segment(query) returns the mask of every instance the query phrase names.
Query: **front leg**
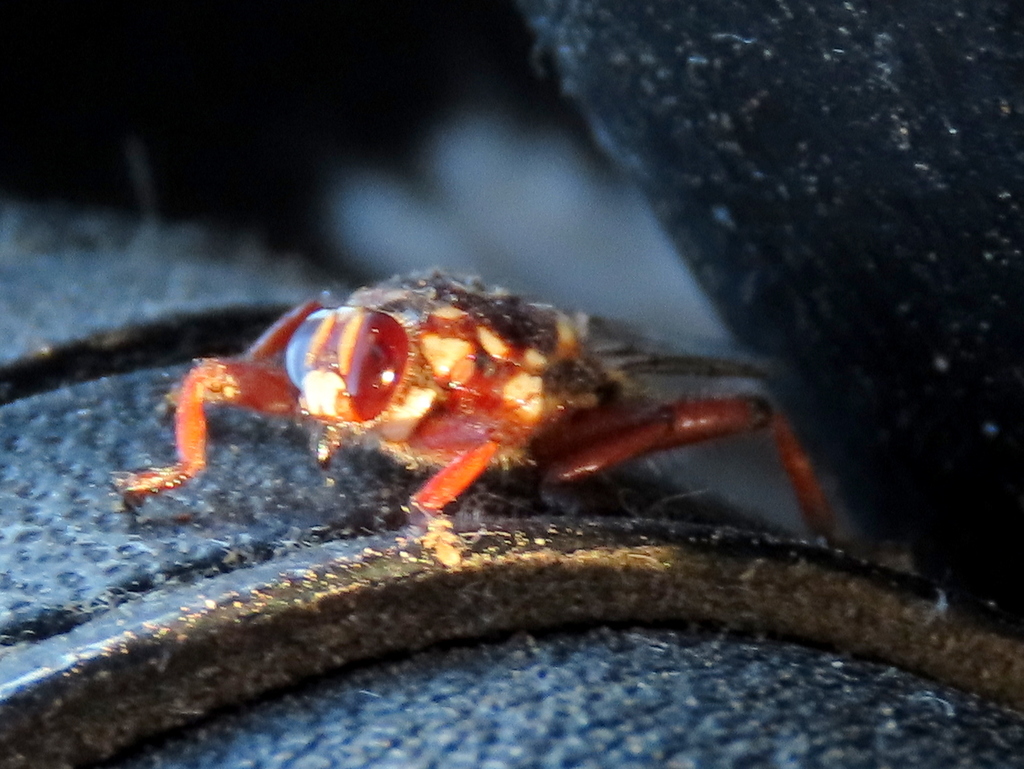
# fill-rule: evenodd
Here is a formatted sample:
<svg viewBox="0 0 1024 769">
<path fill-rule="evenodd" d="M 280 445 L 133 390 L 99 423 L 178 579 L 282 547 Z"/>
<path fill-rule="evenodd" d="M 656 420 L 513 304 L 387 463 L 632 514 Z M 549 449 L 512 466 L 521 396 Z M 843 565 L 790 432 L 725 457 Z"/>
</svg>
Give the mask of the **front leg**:
<svg viewBox="0 0 1024 769">
<path fill-rule="evenodd" d="M 460 455 L 439 471 L 422 487 L 412 497 L 410 502 L 413 509 L 429 517 L 437 516 L 446 505 L 455 499 L 484 472 L 499 448 L 499 444 L 492 439 Z"/>
<path fill-rule="evenodd" d="M 430 553 L 437 561 L 448 567 L 454 567 L 461 563 L 465 547 L 462 541 L 454 532 L 451 519 L 439 515 L 444 507 L 459 496 L 466 488 L 484 472 L 497 452 L 500 445 L 492 439 L 458 456 L 439 471 L 410 498 L 410 523 L 425 551 Z"/>
<path fill-rule="evenodd" d="M 156 494 L 176 487 L 192 478 L 206 466 L 207 424 L 204 409 L 205 404 L 220 404 L 236 406 L 272 415 L 295 415 L 299 412 L 296 390 L 284 371 L 259 361 L 207 359 L 200 361 L 186 376 L 181 386 L 175 416 L 175 435 L 178 461 L 175 465 L 128 474 L 115 478 L 115 484 L 130 506 L 150 494 Z"/>
</svg>

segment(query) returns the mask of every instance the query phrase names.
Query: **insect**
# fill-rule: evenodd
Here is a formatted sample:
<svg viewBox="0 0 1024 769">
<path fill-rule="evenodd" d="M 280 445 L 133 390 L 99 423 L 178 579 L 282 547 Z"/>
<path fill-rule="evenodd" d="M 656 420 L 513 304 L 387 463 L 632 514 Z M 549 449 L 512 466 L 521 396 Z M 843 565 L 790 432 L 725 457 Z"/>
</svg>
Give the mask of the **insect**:
<svg viewBox="0 0 1024 769">
<path fill-rule="evenodd" d="M 413 465 L 438 469 L 410 499 L 410 508 L 428 516 L 438 515 L 489 467 L 535 463 L 548 481 L 571 482 L 647 453 L 732 434 L 770 428 L 809 527 L 821 534 L 832 530 L 832 515 L 807 457 L 787 423 L 762 397 L 748 395 L 660 401 L 636 389 L 633 374 L 660 359 L 620 355 L 613 364 L 588 339 L 588 320 L 467 279 L 437 273 L 397 278 L 354 292 L 342 306 L 330 307 L 311 300 L 280 317 L 240 358 L 200 359 L 182 381 L 175 414 L 176 464 L 120 476 L 115 483 L 129 504 L 185 483 L 206 467 L 206 405 L 225 405 L 308 420 L 316 431 L 316 459 L 325 466 L 339 447 L 348 441 L 372 439 L 384 450 Z M 661 357 L 683 369 L 706 371 L 711 363 L 727 374 L 744 373 L 739 363 Z"/>
</svg>

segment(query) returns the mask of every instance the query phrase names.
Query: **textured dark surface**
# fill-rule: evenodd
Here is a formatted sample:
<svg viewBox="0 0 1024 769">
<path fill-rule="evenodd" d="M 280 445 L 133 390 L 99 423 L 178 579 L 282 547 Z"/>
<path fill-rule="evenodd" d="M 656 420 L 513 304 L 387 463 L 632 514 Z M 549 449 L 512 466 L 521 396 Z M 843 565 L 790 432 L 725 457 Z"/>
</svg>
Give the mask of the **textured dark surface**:
<svg viewBox="0 0 1024 769">
<path fill-rule="evenodd" d="M 168 395 L 183 368 L 115 377 L 66 386 L 85 376 L 166 360 L 165 354 L 183 361 L 205 350 L 188 346 L 201 339 L 214 349 L 224 345 L 186 329 L 175 335 L 173 323 L 164 329 L 163 348 L 145 352 L 125 324 L 153 322 L 230 305 L 276 305 L 315 295 L 323 287 L 309 267 L 274 258 L 256 238 L 195 225 L 148 225 L 115 213 L 29 206 L 8 201 L 0 209 L 0 346 L 0 399 L 40 389 L 58 388 L 0 407 L 0 598 L 0 638 L 6 643 L 49 636 L 170 579 L 188 578 L 263 559 L 299 537 L 344 529 L 363 519 L 346 517 L 335 504 L 337 496 L 307 461 L 290 461 L 279 477 L 292 479 L 294 492 L 282 495 L 282 483 L 260 472 L 258 461 L 269 456 L 306 457 L 304 436 L 285 425 L 238 420 L 241 436 L 253 442 L 252 452 L 228 448 L 225 457 L 252 458 L 250 485 L 267 487 L 267 495 L 251 498 L 236 490 L 235 497 L 261 501 L 232 515 L 222 499 L 220 515 L 204 517 L 216 502 L 178 506 L 154 504 L 149 519 L 126 513 L 111 484 L 112 473 L 156 461 L 149 451 L 170 448 Z M 320 497 L 319 514 L 295 513 L 305 494 Z M 75 344 L 86 337 L 100 342 L 84 349 Z M 193 517 L 191 525 L 170 520 L 185 513 Z M 232 336 L 222 324 L 220 337 Z M 184 343 L 168 344 L 176 335 Z"/>
<path fill-rule="evenodd" d="M 1024 415 L 1021 305 L 1024 300 L 1020 196 L 1024 193 L 1024 130 L 1020 75 L 1024 57 L 1024 29 L 1019 5 L 1006 0 L 897 3 L 653 2 L 640 8 L 610 1 L 522 0 L 543 52 L 552 58 L 563 88 L 578 103 L 603 147 L 648 191 L 655 208 L 744 343 L 790 364 L 806 385 L 789 393 L 790 405 L 818 455 L 830 456 L 850 504 L 879 532 L 913 531 L 937 567 L 1011 606 L 1021 607 L 1017 545 L 1024 533 L 1020 503 L 1024 480 Z"/>
<path fill-rule="evenodd" d="M 57 206 L 32 206 L 0 197 L 0 346 L 0 365 L 27 356 L 45 354 L 60 344 L 177 314 L 194 313 L 244 304 L 248 306 L 294 304 L 327 287 L 319 272 L 299 261 L 276 258 L 259 238 L 248 232 L 227 232 L 196 224 L 141 223 L 130 215 Z"/>
<path fill-rule="evenodd" d="M 10 649 L 0 656 L 0 767 L 61 767 L 103 757 L 226 705 L 236 705 L 350 663 L 421 649 L 442 641 L 471 641 L 515 632 L 595 624 L 694 622 L 746 632 L 801 639 L 884 659 L 1019 706 L 1024 700 L 1024 653 L 1020 628 L 991 610 L 937 590 L 925 581 L 854 561 L 834 551 L 732 530 L 620 519 L 563 525 L 489 518 L 486 527 L 468 521 L 465 555 L 459 566 L 444 566 L 390 535 L 364 536 L 280 555 L 270 562 L 185 585 L 167 585 L 63 635 Z M 830 708 L 830 688 L 821 686 L 812 667 L 792 665 L 791 681 L 807 683 L 809 700 Z M 750 746 L 714 729 L 712 717 L 706 743 L 724 756 L 748 754 Z M 989 727 L 981 720 L 969 752 L 984 759 Z M 930 737 L 906 751 L 931 762 Z M 514 723 L 520 714 L 512 706 L 499 717 Z M 886 690 L 884 676 L 862 685 Z M 304 760 L 323 761 L 310 734 L 314 746 Z M 603 696 L 599 680 L 584 700 Z M 514 699 L 520 684 L 509 678 L 508 695 Z M 742 712 L 746 706 L 740 697 L 729 708 Z M 982 709 L 995 719 L 999 711 L 988 704 Z M 628 720 L 619 726 L 628 735 L 632 727 Z M 770 645 L 765 669 L 772 670 Z"/>
<path fill-rule="evenodd" d="M 629 629 L 535 637 L 524 635 L 500 644 L 426 652 L 407 660 L 353 670 L 237 713 L 223 714 L 115 764 L 120 769 L 189 769 L 375 767 L 572 767 L 873 767 L 986 767 L 1023 765 L 1024 723 L 1018 714 L 996 710 L 970 696 L 919 680 L 898 670 L 791 645 L 665 630 Z"/>
<path fill-rule="evenodd" d="M 219 414 L 212 421 L 211 469 L 178 493 L 149 501 L 138 514 L 126 510 L 111 484 L 114 472 L 173 460 L 173 445 L 163 400 L 182 372 L 174 369 L 105 379 L 18 401 L 1 409 L 0 446 L 9 460 L 0 465 L 0 637 L 9 641 L 49 635 L 135 593 L 146 592 L 173 578 L 193 578 L 263 560 L 280 550 L 359 529 L 381 528 L 390 509 L 392 526 L 401 521 L 400 505 L 415 479 L 375 453 L 349 452 L 349 462 L 328 478 L 311 458 L 304 431 L 296 425 L 237 414 Z M 346 489 L 360 488 L 356 505 Z"/>
</svg>

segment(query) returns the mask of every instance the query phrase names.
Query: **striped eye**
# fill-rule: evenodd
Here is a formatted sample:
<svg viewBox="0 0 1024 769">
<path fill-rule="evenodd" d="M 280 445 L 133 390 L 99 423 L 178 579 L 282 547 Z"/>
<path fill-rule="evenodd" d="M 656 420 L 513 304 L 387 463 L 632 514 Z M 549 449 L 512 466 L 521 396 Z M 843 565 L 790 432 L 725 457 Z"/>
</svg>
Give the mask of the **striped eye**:
<svg viewBox="0 0 1024 769">
<path fill-rule="evenodd" d="M 400 383 L 408 360 L 409 342 L 404 328 L 392 316 L 379 312 L 358 313 L 348 324 L 359 324 L 355 331 L 347 326 L 342 335 L 342 348 L 347 347 L 346 341 L 350 340 L 351 350 L 346 366 L 344 359 L 346 350 L 342 350 L 340 357 L 340 372 L 345 382 L 353 409 L 360 420 L 367 421 L 376 417 L 386 408 Z"/>
</svg>

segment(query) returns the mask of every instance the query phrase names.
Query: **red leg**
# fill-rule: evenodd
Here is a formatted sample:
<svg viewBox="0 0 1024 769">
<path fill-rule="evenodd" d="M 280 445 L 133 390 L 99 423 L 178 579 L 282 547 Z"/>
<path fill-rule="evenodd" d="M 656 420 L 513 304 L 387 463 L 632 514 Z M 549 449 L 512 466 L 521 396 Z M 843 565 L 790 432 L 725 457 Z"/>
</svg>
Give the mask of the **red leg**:
<svg viewBox="0 0 1024 769">
<path fill-rule="evenodd" d="M 178 461 L 175 465 L 128 474 L 114 481 L 129 504 L 148 494 L 156 494 L 183 484 L 206 466 L 206 420 L 203 406 L 210 403 L 231 405 L 270 414 L 292 415 L 298 412 L 295 389 L 285 372 L 254 361 L 206 359 L 198 362 L 185 378 L 180 389 L 175 417 L 175 430 Z"/>
<path fill-rule="evenodd" d="M 758 398 L 740 396 L 720 399 L 686 400 L 660 406 L 617 406 L 582 412 L 557 425 L 556 429 L 538 439 L 533 446 L 533 454 L 546 469 L 546 479 L 558 482 L 572 481 L 651 452 L 750 431 L 771 425 L 782 464 L 794 489 L 806 523 L 816 534 L 828 535 L 835 531 L 834 517 L 813 471 L 809 460 L 783 416 L 773 414 L 770 404 Z"/>
<path fill-rule="evenodd" d="M 838 524 L 833 511 L 822 489 L 809 457 L 797 438 L 788 421 L 783 415 L 776 413 L 772 420 L 772 430 L 781 461 L 797 497 L 805 523 L 814 534 L 834 540 L 838 530 Z"/>
<path fill-rule="evenodd" d="M 461 455 L 439 471 L 420 489 L 412 497 L 410 501 L 413 508 L 432 516 L 440 513 L 443 508 L 453 500 L 484 472 L 499 448 L 498 442 L 489 441 Z"/>
<path fill-rule="evenodd" d="M 272 357 L 283 351 L 294 333 L 306 318 L 315 311 L 322 309 L 322 305 L 316 300 L 311 300 L 289 311 L 282 316 L 249 347 L 243 357 L 250 360 L 264 360 Z"/>
<path fill-rule="evenodd" d="M 533 446 L 533 454 L 547 469 L 547 478 L 557 481 L 573 481 L 650 452 L 733 434 L 751 431 L 767 424 L 771 415 L 770 406 L 759 399 L 738 397 L 716 399 L 686 400 L 660 405 L 622 405 L 583 411 L 556 425 L 553 431 L 542 436 Z"/>
</svg>

